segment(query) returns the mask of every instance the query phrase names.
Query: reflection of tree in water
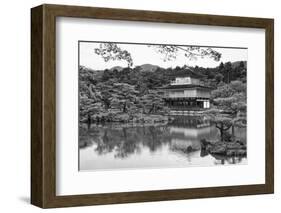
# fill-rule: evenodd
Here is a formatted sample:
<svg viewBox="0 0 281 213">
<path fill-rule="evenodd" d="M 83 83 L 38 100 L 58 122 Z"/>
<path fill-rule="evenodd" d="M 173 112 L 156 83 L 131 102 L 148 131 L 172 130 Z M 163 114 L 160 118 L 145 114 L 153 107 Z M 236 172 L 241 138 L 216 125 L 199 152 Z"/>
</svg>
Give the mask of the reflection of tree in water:
<svg viewBox="0 0 281 213">
<path fill-rule="evenodd" d="M 79 129 L 79 148 L 81 149 L 86 148 L 93 145 L 93 142 L 97 142 L 100 141 L 100 131 L 99 131 L 96 129 L 91 129 L 89 130 L 85 127 L 87 126 L 80 126 Z M 94 140 L 96 141 L 93 141 Z"/>
<path fill-rule="evenodd" d="M 114 152 L 116 158 L 125 158 L 132 154 L 139 153 L 141 152 L 142 147 L 146 147 L 152 152 L 156 151 L 159 148 L 164 144 L 170 142 L 169 130 L 167 131 L 168 126 L 142 126 L 140 127 L 93 127 L 88 130 L 84 129 L 80 130 L 79 143 L 79 148 L 84 148 L 88 146 L 96 145 L 95 151 L 100 155 L 109 153 Z"/>
<path fill-rule="evenodd" d="M 215 155 L 211 155 L 215 158 L 215 162 L 213 163 L 223 165 L 227 162 L 229 164 L 237 164 L 241 162 L 244 157 L 239 156 L 239 157 L 232 156 L 232 157 L 225 156 Z"/>
<path fill-rule="evenodd" d="M 139 152 L 140 150 L 139 144 L 137 143 L 136 143 L 135 139 L 137 136 L 137 134 L 131 131 L 127 128 L 122 128 L 121 133 L 121 143 L 118 143 L 116 147 L 115 145 L 116 152 L 115 157 L 120 158 L 124 158 L 128 157 L 128 155 Z"/>
<path fill-rule="evenodd" d="M 81 149 L 92 146 L 96 154 L 101 155 L 112 153 L 114 157 L 123 159 L 133 155 L 139 154 L 143 151 L 144 154 L 147 149 L 152 153 L 160 150 L 163 146 L 168 145 L 169 150 L 186 157 L 191 157 L 194 151 L 199 151 L 201 148 L 200 141 L 203 138 L 207 138 L 215 141 L 219 139 L 219 134 L 217 129 L 210 125 L 210 122 L 198 118 L 186 117 L 182 117 L 182 116 L 165 125 L 161 124 L 135 126 L 129 126 L 126 124 L 117 123 L 100 125 L 91 125 L 88 129 L 86 125 L 80 126 L 79 137 L 79 147 Z M 242 158 L 226 156 L 216 156 L 210 155 L 215 159 L 214 164 L 233 164 L 241 162 Z M 201 150 L 200 157 L 204 157 L 210 154 Z M 245 134 L 243 132 L 238 136 L 244 138 Z"/>
<path fill-rule="evenodd" d="M 144 134 L 143 135 L 142 142 L 144 146 L 148 147 L 151 152 L 154 152 L 163 145 L 170 142 L 171 138 L 169 132 L 170 131 L 167 131 L 168 126 L 163 126 L 157 127 L 153 126 L 150 126 L 146 127 L 142 127 L 143 129 Z"/>
<path fill-rule="evenodd" d="M 209 154 L 215 159 L 214 164 L 217 165 L 222 165 L 226 164 L 226 162 L 229 164 L 236 164 L 241 163 L 243 158 L 244 158 L 246 157 L 238 156 L 225 156 L 221 155 Z M 200 157 L 204 157 L 209 155 L 208 151 L 202 149 L 200 152 Z"/>
</svg>

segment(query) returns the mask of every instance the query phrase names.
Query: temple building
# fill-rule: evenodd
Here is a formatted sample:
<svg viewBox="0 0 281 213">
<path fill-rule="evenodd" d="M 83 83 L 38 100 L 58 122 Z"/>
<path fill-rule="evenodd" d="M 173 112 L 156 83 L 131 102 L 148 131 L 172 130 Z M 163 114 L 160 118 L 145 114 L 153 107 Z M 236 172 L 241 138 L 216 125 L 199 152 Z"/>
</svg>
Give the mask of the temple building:
<svg viewBox="0 0 281 213">
<path fill-rule="evenodd" d="M 177 75 L 173 81 L 171 81 L 169 85 L 165 87 L 162 87 L 162 91 L 164 92 L 163 96 L 165 101 L 171 110 L 178 111 L 195 111 L 209 109 L 210 107 L 210 98 L 211 88 L 203 85 L 202 81 L 201 83 L 202 76 L 197 74 L 191 70 L 187 69 Z"/>
</svg>

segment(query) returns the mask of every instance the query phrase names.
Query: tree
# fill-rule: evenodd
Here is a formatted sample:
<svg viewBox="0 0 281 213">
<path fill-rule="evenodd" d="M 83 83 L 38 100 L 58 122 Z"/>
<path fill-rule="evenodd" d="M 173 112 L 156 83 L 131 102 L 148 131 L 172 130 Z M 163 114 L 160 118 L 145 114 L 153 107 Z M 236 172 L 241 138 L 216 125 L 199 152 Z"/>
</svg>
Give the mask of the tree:
<svg viewBox="0 0 281 213">
<path fill-rule="evenodd" d="M 163 59 L 165 61 L 170 61 L 176 59 L 177 55 L 179 54 L 183 54 L 187 59 L 192 60 L 196 60 L 197 58 L 201 58 L 208 57 L 216 61 L 219 61 L 221 57 L 221 53 L 218 52 L 213 49 L 208 47 L 188 46 L 168 45 L 148 45 L 149 47 L 153 47 L 156 51 L 164 56 Z"/>
<path fill-rule="evenodd" d="M 114 81 L 107 81 L 106 83 L 104 82 L 98 84 L 97 87 L 100 92 L 101 90 L 101 100 L 103 103 L 105 107 L 105 109 L 111 109 L 109 108 L 117 109 L 123 112 L 127 112 L 129 107 L 136 101 L 137 101 L 137 97 L 139 92 L 135 89 L 135 86 L 125 83 L 118 83 Z"/>
<path fill-rule="evenodd" d="M 123 50 L 119 47 L 118 47 L 116 43 L 100 43 L 99 48 L 95 48 L 94 51 L 97 55 L 99 55 L 103 58 L 105 62 L 108 62 L 110 60 L 124 60 L 128 63 L 128 67 L 132 66 L 133 64 L 133 60 L 130 53 L 127 50 Z"/>
<path fill-rule="evenodd" d="M 218 108 L 214 108 L 210 110 L 209 109 L 208 113 L 210 116 L 212 120 L 215 124 L 216 128 L 218 128 L 220 132 L 221 141 L 227 140 L 226 139 L 225 134 L 233 125 L 232 118 L 231 116 L 227 114 L 223 114 L 223 111 Z"/>
<path fill-rule="evenodd" d="M 163 99 L 163 97 L 158 91 L 154 90 L 149 90 L 147 94 L 146 94 L 140 98 L 140 104 L 141 104 L 143 108 L 143 112 L 148 114 L 155 113 L 167 112 L 169 108 L 165 107 L 165 103 Z"/>
<path fill-rule="evenodd" d="M 115 106 L 119 106 L 121 111 L 124 113 L 127 113 L 129 109 L 129 108 L 134 107 L 134 104 L 138 102 L 138 93 L 139 93 L 135 88 L 135 86 L 129 84 L 123 83 L 115 83 L 111 91 L 112 92 L 111 97 L 111 101 Z"/>
<path fill-rule="evenodd" d="M 234 74 L 234 77 L 237 79 L 241 80 L 242 82 L 246 82 L 246 78 L 247 70 L 244 62 L 242 60 L 239 64 L 239 66 L 235 67 L 234 72 L 233 70 Z"/>
<path fill-rule="evenodd" d="M 216 61 L 219 61 L 221 57 L 221 53 L 218 52 L 211 48 L 207 47 L 189 46 L 167 45 L 147 45 L 147 47 L 152 47 L 157 52 L 163 55 L 163 61 L 170 61 L 176 59 L 176 58 L 179 54 L 183 54 L 187 59 L 191 60 L 195 60 L 198 58 L 203 58 L 208 57 Z M 100 43 L 99 47 L 94 49 L 94 52 L 98 55 L 99 55 L 103 58 L 106 63 L 110 60 L 124 60 L 128 63 L 128 67 L 132 67 L 133 65 L 133 60 L 130 53 L 126 50 L 121 49 L 116 43 L 113 43 L 110 42 L 106 43 Z"/>
<path fill-rule="evenodd" d="M 79 78 L 79 106 L 79 110 L 80 120 L 86 120 L 88 116 L 91 116 L 96 113 L 102 110 L 103 109 L 101 101 L 102 97 L 101 92 L 96 88 L 95 81 L 93 78 L 94 74 L 90 71 L 84 67 L 80 67 Z"/>
<path fill-rule="evenodd" d="M 221 62 L 218 69 L 220 69 L 217 71 L 222 72 L 224 68 L 224 64 L 225 63 Z"/>
<path fill-rule="evenodd" d="M 227 62 L 224 66 L 223 72 L 226 74 L 224 74 L 225 78 L 225 82 L 229 84 L 231 80 L 231 75 L 230 77 L 232 69 L 232 65 L 231 62 Z"/>
<path fill-rule="evenodd" d="M 215 79 L 217 84 L 218 84 L 223 81 L 224 76 L 221 74 L 219 73 L 215 75 Z"/>
<path fill-rule="evenodd" d="M 221 84 L 216 90 L 212 91 L 213 109 L 209 110 L 208 113 L 211 117 L 214 122 L 215 122 L 216 126 L 220 131 L 221 135 L 221 140 L 225 139 L 224 138 L 224 133 L 232 127 L 232 135 L 234 138 L 234 126 L 246 126 L 246 84 L 239 81 L 234 81 L 229 84 Z"/>
</svg>

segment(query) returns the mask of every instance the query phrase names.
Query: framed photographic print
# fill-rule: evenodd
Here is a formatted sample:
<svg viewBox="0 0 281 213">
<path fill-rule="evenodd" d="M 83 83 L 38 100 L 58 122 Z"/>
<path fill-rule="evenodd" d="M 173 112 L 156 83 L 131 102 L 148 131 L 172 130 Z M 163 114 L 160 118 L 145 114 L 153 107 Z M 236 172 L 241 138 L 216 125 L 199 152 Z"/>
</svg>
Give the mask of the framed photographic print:
<svg viewBox="0 0 281 213">
<path fill-rule="evenodd" d="M 44 208 L 169 200 L 274 193 L 274 34 L 274 19 L 206 15 L 149 11 L 55 5 L 42 5 L 31 9 L 31 104 L 32 108 L 31 157 L 31 204 Z"/>
</svg>

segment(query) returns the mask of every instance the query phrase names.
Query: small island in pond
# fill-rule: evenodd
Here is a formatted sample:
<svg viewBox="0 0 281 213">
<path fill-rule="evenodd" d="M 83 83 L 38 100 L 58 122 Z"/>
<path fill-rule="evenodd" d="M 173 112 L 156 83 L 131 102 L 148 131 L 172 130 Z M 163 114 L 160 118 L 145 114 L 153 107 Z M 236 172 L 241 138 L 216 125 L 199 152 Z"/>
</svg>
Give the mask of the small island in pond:
<svg viewBox="0 0 281 213">
<path fill-rule="evenodd" d="M 86 42 L 79 42 L 79 158 L 79 170 L 139 168 L 179 167 L 194 166 L 206 166 L 226 164 L 245 164 L 247 157 L 247 142 L 246 138 L 247 114 L 247 93 L 247 73 L 246 48 L 219 48 L 167 45 L 158 45 Z M 232 57 L 236 59 L 241 56 L 241 60 L 232 61 Z M 142 61 L 151 63 L 134 64 Z M 221 61 L 225 58 L 230 61 Z M 158 55 L 159 59 L 154 59 Z"/>
</svg>

